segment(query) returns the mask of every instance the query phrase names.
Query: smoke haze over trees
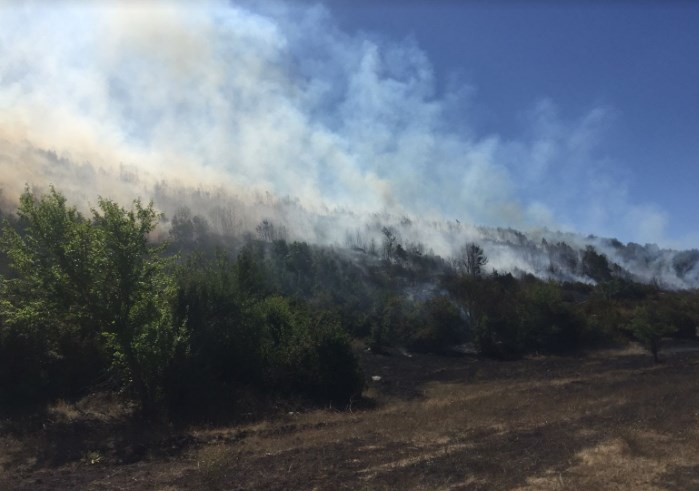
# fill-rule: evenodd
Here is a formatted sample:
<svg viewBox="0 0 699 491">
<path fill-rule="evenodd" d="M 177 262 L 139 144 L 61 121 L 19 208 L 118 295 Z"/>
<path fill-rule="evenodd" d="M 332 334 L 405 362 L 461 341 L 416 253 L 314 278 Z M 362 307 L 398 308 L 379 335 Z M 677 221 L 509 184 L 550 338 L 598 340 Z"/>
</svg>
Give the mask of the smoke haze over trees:
<svg viewBox="0 0 699 491">
<path fill-rule="evenodd" d="M 151 199 L 171 216 L 175 210 L 155 198 L 159 186 L 230 195 L 252 207 L 259 201 L 291 199 L 310 213 L 292 225 L 298 235 L 315 242 L 323 220 L 331 211 L 348 211 L 362 216 L 362 227 L 374 212 L 431 221 L 438 220 L 528 230 L 544 228 L 620 238 L 625 241 L 697 246 L 688 239 L 665 237 L 668 214 L 656 206 L 630 197 L 625 177 L 610 169 L 604 150 L 605 132 L 616 116 L 615 108 L 591 103 L 578 114 L 564 114 L 550 98 L 532 101 L 521 134 L 486 133 L 471 121 L 476 88 L 467 82 L 439 83 L 428 55 L 414 40 L 391 39 L 362 32 L 346 33 L 339 27 L 330 8 L 298 2 L 224 2 L 124 4 L 107 3 L 89 7 L 74 3 L 20 5 L 9 2 L 0 7 L 0 167 L 5 198 L 14 203 L 27 183 L 45 188 L 53 183 L 87 210 L 97 194 L 128 204 L 136 197 Z M 296 217 L 255 216 L 255 212 L 233 218 L 220 216 L 218 220 L 247 220 L 246 230 L 269 218 L 279 224 Z M 422 239 L 422 243 L 446 255 L 445 245 Z"/>
</svg>

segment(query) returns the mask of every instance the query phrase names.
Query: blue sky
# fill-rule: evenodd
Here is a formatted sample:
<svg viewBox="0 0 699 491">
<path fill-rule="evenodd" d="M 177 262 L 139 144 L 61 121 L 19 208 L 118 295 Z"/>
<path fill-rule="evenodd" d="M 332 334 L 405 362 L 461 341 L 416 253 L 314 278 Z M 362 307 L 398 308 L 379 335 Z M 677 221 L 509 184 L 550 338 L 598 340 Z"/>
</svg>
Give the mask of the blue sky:
<svg viewBox="0 0 699 491">
<path fill-rule="evenodd" d="M 526 229 L 543 227 L 675 247 L 698 247 L 699 110 L 699 4 L 672 2 L 494 2 L 398 1 L 266 2 L 213 0 L 206 2 L 51 2 L 21 3 L 10 0 L 0 4 L 0 182 L 5 196 L 12 196 L 27 183 L 51 183 L 94 202 L 88 193 L 115 194 L 114 178 L 129 169 L 139 175 L 137 191 L 143 193 L 162 180 L 202 187 L 223 187 L 234 193 L 266 193 L 294 197 L 311 210 L 348 209 L 362 213 L 380 212 Z M 61 165 L 41 157 L 48 151 L 62 158 Z"/>
<path fill-rule="evenodd" d="M 611 173 L 619 173 L 628 186 L 631 200 L 654 203 L 668 214 L 667 234 L 675 239 L 695 235 L 699 229 L 699 50 L 699 4 L 695 2 L 591 2 L 529 2 L 439 1 L 433 2 L 334 2 L 330 4 L 340 26 L 349 31 L 365 31 L 392 38 L 413 38 L 427 54 L 434 67 L 438 86 L 443 87 L 455 79 L 474 88 L 474 115 L 469 116 L 481 132 L 517 136 L 522 130 L 522 115 L 537 101 L 545 98 L 553 101 L 562 115 L 573 117 L 597 106 L 603 106 L 613 111 L 612 121 L 605 129 L 599 151 L 610 158 Z"/>
</svg>

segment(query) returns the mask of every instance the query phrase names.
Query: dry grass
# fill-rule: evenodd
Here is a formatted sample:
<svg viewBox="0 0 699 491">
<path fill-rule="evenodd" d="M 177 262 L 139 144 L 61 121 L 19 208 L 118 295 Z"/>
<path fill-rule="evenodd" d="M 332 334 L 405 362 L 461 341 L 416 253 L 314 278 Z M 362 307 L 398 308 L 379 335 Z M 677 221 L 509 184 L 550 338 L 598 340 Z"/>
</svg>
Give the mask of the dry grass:
<svg viewBox="0 0 699 491">
<path fill-rule="evenodd" d="M 368 407 L 355 406 L 352 412 L 320 410 L 280 415 L 268 420 L 225 428 L 202 428 L 139 439 L 148 447 L 135 461 L 120 461 L 114 456 L 119 448 L 82 446 L 82 455 L 56 464 L 35 457 L 26 444 L 37 436 L 3 437 L 0 458 L 4 470 L 0 488 L 35 489 L 75 488 L 88 489 L 462 489 L 566 490 L 571 489 L 617 490 L 699 489 L 699 355 L 681 352 L 654 366 L 646 354 L 630 350 L 567 358 L 541 357 L 512 362 L 426 356 L 388 357 L 365 354 L 363 361 L 368 375 L 380 375 L 381 381 L 372 382 L 365 395 L 374 403 Z M 51 410 L 55 420 L 74 426 L 88 418 L 89 407 L 60 403 Z M 20 453 L 28 459 L 20 472 L 16 467 Z M 175 440 L 176 451 L 167 452 Z M 49 440 L 38 441 L 39 448 Z"/>
<path fill-rule="evenodd" d="M 233 478 L 231 471 L 233 464 L 236 459 L 233 449 L 224 444 L 219 443 L 205 446 L 196 452 L 196 458 L 198 478 L 200 486 L 205 489 L 221 489 L 225 487 L 227 483 L 231 482 Z"/>
</svg>

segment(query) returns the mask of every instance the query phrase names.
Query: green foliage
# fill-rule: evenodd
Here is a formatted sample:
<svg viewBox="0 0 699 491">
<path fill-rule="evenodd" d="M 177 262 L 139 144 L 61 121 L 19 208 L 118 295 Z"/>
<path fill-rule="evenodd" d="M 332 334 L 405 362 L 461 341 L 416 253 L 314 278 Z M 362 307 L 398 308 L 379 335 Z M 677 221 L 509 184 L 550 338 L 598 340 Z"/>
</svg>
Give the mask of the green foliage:
<svg viewBox="0 0 699 491">
<path fill-rule="evenodd" d="M 188 370 L 199 373 L 204 379 L 209 378 L 230 384 L 235 383 L 258 383 L 263 377 L 262 347 L 260 343 L 260 331 L 249 313 L 258 300 L 257 291 L 253 290 L 254 294 L 244 288 L 256 284 L 259 273 L 250 253 L 242 254 L 235 260 L 220 252 L 213 260 L 196 257 L 189 258 L 177 269 L 178 291 L 175 312 L 176 321 L 184 324 L 188 334 Z M 207 383 L 200 380 L 195 383 Z"/>
<path fill-rule="evenodd" d="M 591 246 L 587 246 L 582 259 L 582 264 L 583 274 L 598 282 L 610 281 L 612 278 L 612 272 L 607 257 L 601 254 L 597 253 L 595 249 Z"/>
<path fill-rule="evenodd" d="M 410 344 L 410 337 L 416 332 L 417 318 L 416 305 L 399 296 L 387 295 L 376 302 L 371 322 L 371 331 L 369 339 L 369 348 L 376 353 L 385 353 L 390 346 Z"/>
<path fill-rule="evenodd" d="M 198 215 L 192 216 L 191 211 L 187 208 L 181 208 L 174 213 L 171 222 L 171 227 L 169 232 L 171 239 L 180 249 L 188 250 L 205 247 L 209 233 L 209 224 L 206 219 Z"/>
<path fill-rule="evenodd" d="M 570 306 L 563 302 L 560 286 L 553 282 L 534 282 L 520 291 L 519 306 L 518 310 L 521 333 L 520 337 L 521 351 L 564 352 L 572 351 L 579 348 L 584 326 L 584 322 L 573 310 Z"/>
<path fill-rule="evenodd" d="M 522 351 L 522 344 L 518 327 L 517 300 L 519 292 L 519 283 L 510 275 L 498 275 L 497 273 L 488 277 L 475 278 L 465 275 L 459 278 L 454 287 L 464 306 L 466 312 L 472 339 L 476 347 L 480 352 L 489 356 L 502 357 L 507 357 Z"/>
<path fill-rule="evenodd" d="M 263 268 L 264 254 L 264 250 L 254 244 L 248 244 L 241 250 L 235 263 L 235 276 L 239 294 L 255 299 L 264 297 L 269 291 Z"/>
<path fill-rule="evenodd" d="M 176 318 L 184 323 L 189 334 L 189 347 L 178 358 L 170 373 L 168 388 L 168 399 L 171 410 L 196 414 L 209 407 L 235 407 L 235 392 L 243 388 L 254 391 L 289 395 L 300 394 L 316 400 L 345 403 L 352 397 L 361 393 L 363 378 L 347 336 L 338 323 L 331 318 L 311 311 L 303 304 L 282 296 L 264 294 L 250 278 L 259 278 L 262 272 L 251 249 L 241 251 L 235 260 L 221 253 L 212 261 L 197 257 L 188 258 L 178 270 L 179 291 L 176 304 Z"/>
<path fill-rule="evenodd" d="M 6 225 L 3 231 L 2 249 L 8 256 L 13 277 L 2 281 L 3 297 L 0 308 L 3 324 L 28 338 L 45 336 L 44 352 L 47 359 L 69 357 L 68 361 L 75 372 L 75 365 L 82 361 L 76 344 L 98 353 L 108 353 L 113 374 L 128 388 L 134 390 L 145 409 L 150 408 L 157 398 L 163 374 L 178 339 L 178 332 L 173 327 L 169 304 L 175 287 L 165 272 L 165 264 L 158 251 L 148 243 L 148 236 L 158 222 L 158 216 L 151 205 L 145 207 L 137 200 L 131 210 L 126 210 L 110 200 L 100 199 L 90 218 L 85 217 L 73 207 L 69 207 L 61 194 L 52 189 L 47 195 L 37 197 L 28 190 L 21 197 L 18 212 L 23 234 Z"/>
<path fill-rule="evenodd" d="M 212 259 L 196 255 L 185 258 L 176 270 L 178 290 L 174 307 L 175 322 L 185 326 L 187 345 L 178 351 L 168 373 L 165 392 L 167 405 L 171 414 L 181 417 L 199 415 L 205 412 L 231 411 L 235 402 L 233 387 L 244 382 L 251 384 L 258 383 L 262 378 L 262 359 L 257 329 L 251 322 L 244 322 L 243 310 L 250 301 L 239 294 L 240 286 L 236 272 L 240 270 L 232 259 L 219 251 L 216 257 Z"/>
<path fill-rule="evenodd" d="M 430 298 L 422 306 L 421 321 L 410 337 L 409 345 L 412 350 L 418 352 L 428 352 L 439 353 L 465 340 L 465 322 L 457 306 L 449 297 L 441 295 Z"/>
<path fill-rule="evenodd" d="M 96 268 L 92 273 L 92 282 L 96 287 L 93 304 L 97 319 L 103 330 L 102 334 L 113 351 L 116 363 L 121 372 L 129 377 L 128 382 L 136 391 L 143 405 L 148 406 L 157 397 L 164 371 L 173 355 L 176 344 L 181 341 L 180 334 L 173 324 L 170 306 L 175 290 L 175 285 L 170 276 L 165 273 L 165 262 L 159 254 L 159 250 L 148 243 L 148 236 L 158 223 L 158 216 L 151 204 L 146 207 L 136 200 L 132 209 L 127 211 L 112 201 L 99 198 L 99 210 L 93 210 L 93 229 L 97 247 L 94 252 Z"/>
<path fill-rule="evenodd" d="M 363 386 L 363 377 L 351 349 L 349 339 L 337 322 L 322 316 L 315 318 L 303 309 L 292 305 L 283 297 L 274 296 L 266 299 L 255 307 L 258 325 L 266 331 L 263 341 L 265 348 L 265 357 L 269 372 L 269 383 L 280 390 L 305 393 L 310 396 L 342 403 L 348 402 L 352 397 L 360 394 Z"/>
<path fill-rule="evenodd" d="M 668 292 L 623 278 L 618 267 L 590 247 L 582 255 L 563 243 L 541 246 L 551 256 L 595 280 L 596 284 L 546 282 L 529 275 L 484 274 L 487 258 L 479 246 L 467 243 L 457 261 L 447 262 L 417 244 L 404 242 L 390 226 L 373 230 L 383 240 L 357 238 L 354 250 L 344 250 L 285 240 L 286 229 L 267 220 L 258 226 L 258 237 L 224 243 L 224 237 L 211 233 L 205 220 L 182 208 L 172 217 L 170 253 L 148 241 L 160 218 L 151 205 L 135 202 L 129 210 L 102 198 L 86 216 L 67 204 L 66 199 L 53 189 L 41 197 L 27 190 L 20 199 L 16 220 L 6 220 L 0 240 L 0 384 L 0 404 L 76 396 L 98 383 L 131 391 L 146 410 L 165 402 L 173 414 L 227 413 L 236 409 L 240 394 L 281 395 L 343 404 L 362 391 L 363 380 L 349 337 L 362 338 L 377 353 L 393 346 L 424 352 L 441 353 L 455 344 L 471 340 L 482 354 L 506 358 L 533 352 L 559 353 L 612 342 L 626 342 L 632 335 L 646 344 L 656 357 L 660 338 L 677 327 L 681 336 L 694 338 L 699 319 L 699 295 L 696 291 Z"/>
<path fill-rule="evenodd" d="M 647 306 L 635 308 L 629 327 L 633 334 L 651 353 L 655 362 L 659 362 L 659 356 L 660 344 L 662 337 L 674 333 L 676 330 L 675 326 L 668 324 L 666 320 L 657 315 L 657 311 Z"/>
<path fill-rule="evenodd" d="M 568 303 L 564 301 L 560 285 L 554 282 L 546 282 L 533 278 L 527 278 L 517 281 L 510 275 L 494 275 L 477 279 L 465 277 L 462 283 L 462 291 L 465 295 L 474 343 L 479 351 L 487 355 L 506 358 L 529 352 L 539 352 L 560 353 L 578 349 L 585 334 L 585 324 L 580 314 Z"/>
</svg>

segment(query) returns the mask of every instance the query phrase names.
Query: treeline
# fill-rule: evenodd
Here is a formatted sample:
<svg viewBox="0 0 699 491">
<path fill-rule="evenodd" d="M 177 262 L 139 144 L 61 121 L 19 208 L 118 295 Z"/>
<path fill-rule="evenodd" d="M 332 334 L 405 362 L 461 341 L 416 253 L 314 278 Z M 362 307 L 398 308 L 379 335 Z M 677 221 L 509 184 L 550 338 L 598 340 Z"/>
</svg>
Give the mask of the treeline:
<svg viewBox="0 0 699 491">
<path fill-rule="evenodd" d="M 543 280 L 526 273 L 501 273 L 487 270 L 488 259 L 478 244 L 465 244 L 457 257 L 445 259 L 428 252 L 421 244 L 403 243 L 398 232 L 389 226 L 381 229 L 381 240 L 366 243 L 350 234 L 349 247 L 335 248 L 313 246 L 306 243 L 286 240 L 287 230 L 264 219 L 257 228 L 257 235 L 245 241 L 261 266 L 269 288 L 291 298 L 300 299 L 323 311 L 330 311 L 343 320 L 343 328 L 353 337 L 361 340 L 374 351 L 387 352 L 394 348 L 426 352 L 449 352 L 460 343 L 470 343 L 481 354 L 508 359 L 528 353 L 561 353 L 603 346 L 619 345 L 635 339 L 645 344 L 656 358 L 661 337 L 670 335 L 693 338 L 699 325 L 699 293 L 695 290 L 667 291 L 654 284 L 637 283 L 627 272 L 590 246 L 579 254 L 564 242 L 544 244 L 547 252 L 591 282 Z M 222 241 L 222 237 L 194 232 L 208 229 L 205 219 L 183 209 L 173 221 L 173 249 L 204 250 Z"/>
<path fill-rule="evenodd" d="M 366 247 L 322 247 L 287 239 L 288 231 L 264 220 L 253 235 L 229 238 L 212 232 L 205 219 L 183 209 L 171 217 L 168 241 L 154 239 L 160 218 L 152 206 L 137 201 L 128 209 L 102 198 L 88 216 L 80 213 L 55 189 L 40 196 L 28 190 L 21 197 L 16 215 L 5 217 L 0 244 L 0 406 L 11 409 L 61 398 L 76 398 L 95 390 L 120 391 L 138 403 L 144 412 L 184 418 L 214 418 L 237 412 L 246 398 L 302 398 L 310 402 L 344 407 L 361 395 L 364 382 L 355 351 L 360 348 L 388 354 L 397 349 L 437 353 L 454 352 L 456 346 L 470 345 L 481 354 L 507 359 L 532 352 L 558 353 L 641 340 L 657 358 L 660 337 L 670 334 L 694 338 L 699 319 L 699 296 L 696 291 L 663 291 L 656 286 L 633 283 L 591 247 L 583 254 L 581 266 L 597 284 L 546 282 L 529 275 L 502 274 L 487 270 L 488 259 L 477 244 L 466 244 L 458 257 L 445 259 L 425 251 L 421 244 L 403 244 L 393 229 L 383 229 L 383 241 Z M 563 244 L 556 246 L 563 255 L 567 250 Z"/>
</svg>

